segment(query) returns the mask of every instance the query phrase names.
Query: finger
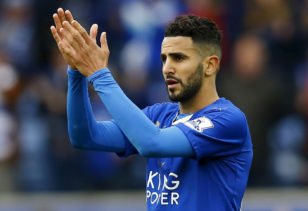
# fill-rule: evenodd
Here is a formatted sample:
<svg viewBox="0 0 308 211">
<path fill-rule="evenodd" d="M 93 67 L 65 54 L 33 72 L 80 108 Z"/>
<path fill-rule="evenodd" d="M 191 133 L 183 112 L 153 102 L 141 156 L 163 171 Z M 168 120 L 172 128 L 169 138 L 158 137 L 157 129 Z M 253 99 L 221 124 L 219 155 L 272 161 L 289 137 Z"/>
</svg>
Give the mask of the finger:
<svg viewBox="0 0 308 211">
<path fill-rule="evenodd" d="M 61 42 L 60 41 L 58 45 L 59 47 L 59 51 L 60 49 L 61 53 L 66 55 L 70 57 L 74 56 L 73 55 L 73 51 L 74 52 L 72 48 L 66 43 L 62 41 Z"/>
<path fill-rule="evenodd" d="M 56 12 L 53 16 L 54 22 L 56 26 L 57 31 L 59 32 L 61 27 L 62 27 L 62 24 L 59 17 L 57 13 Z"/>
<path fill-rule="evenodd" d="M 82 46 L 86 43 L 85 42 L 83 38 L 80 34 L 76 29 L 72 27 L 72 25 L 67 22 L 69 21 L 64 21 L 63 24 L 65 31 L 66 29 L 68 33 L 64 33 L 69 36 L 69 41 L 71 45 L 75 48 L 77 48 L 77 44 L 78 46 Z"/>
<path fill-rule="evenodd" d="M 100 37 L 101 47 L 101 48 L 109 51 L 108 43 L 107 40 L 106 36 L 106 32 L 102 32 Z"/>
<path fill-rule="evenodd" d="M 65 21 L 64 28 L 61 28 L 60 32 L 63 38 L 64 41 L 65 39 L 65 42 L 69 43 L 69 44 L 74 50 L 78 52 L 80 50 L 80 46 L 79 42 L 81 43 L 84 42 L 81 37 L 82 36 L 79 36 L 81 40 L 81 41 L 77 41 L 78 38 L 74 38 L 77 37 L 66 28 L 68 28 L 67 25 L 71 25 L 66 22 L 68 21 Z M 77 34 L 79 33 L 77 32 L 76 32 Z"/>
<path fill-rule="evenodd" d="M 72 22 L 74 19 L 71 12 L 68 10 L 65 11 L 65 15 L 66 19 L 70 22 L 68 23 L 72 23 Z"/>
<path fill-rule="evenodd" d="M 61 8 L 60 8 L 56 11 L 58 11 L 58 15 L 61 22 L 63 25 L 63 22 L 67 19 L 65 17 L 64 10 Z"/>
<path fill-rule="evenodd" d="M 72 25 L 81 35 L 85 41 L 85 42 L 89 44 L 92 41 L 86 30 L 75 20 L 72 22 Z"/>
<path fill-rule="evenodd" d="M 98 30 L 98 25 L 97 24 L 93 24 L 90 29 L 90 37 L 94 40 L 95 40 L 96 43 L 96 39 Z"/>
<path fill-rule="evenodd" d="M 51 26 L 50 29 L 55 40 L 57 44 L 61 41 L 61 39 L 57 32 L 57 29 L 53 26 Z"/>
</svg>

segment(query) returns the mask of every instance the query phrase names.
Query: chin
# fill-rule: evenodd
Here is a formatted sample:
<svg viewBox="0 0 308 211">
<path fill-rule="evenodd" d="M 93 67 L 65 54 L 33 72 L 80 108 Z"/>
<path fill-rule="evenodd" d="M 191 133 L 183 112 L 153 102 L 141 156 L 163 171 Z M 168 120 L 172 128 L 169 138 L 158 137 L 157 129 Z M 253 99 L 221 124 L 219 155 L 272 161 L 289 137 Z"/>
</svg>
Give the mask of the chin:
<svg viewBox="0 0 308 211">
<path fill-rule="evenodd" d="M 178 98 L 178 94 L 175 94 L 173 90 L 173 92 L 171 91 L 169 91 L 168 94 L 169 99 L 173 101 L 175 101 L 173 100 Z"/>
<path fill-rule="evenodd" d="M 179 101 L 175 98 L 173 98 L 169 96 L 170 101 L 173 102 L 178 103 Z"/>
<path fill-rule="evenodd" d="M 181 100 L 181 96 L 179 94 L 169 93 L 168 95 L 170 100 L 173 102 L 180 102 Z"/>
</svg>

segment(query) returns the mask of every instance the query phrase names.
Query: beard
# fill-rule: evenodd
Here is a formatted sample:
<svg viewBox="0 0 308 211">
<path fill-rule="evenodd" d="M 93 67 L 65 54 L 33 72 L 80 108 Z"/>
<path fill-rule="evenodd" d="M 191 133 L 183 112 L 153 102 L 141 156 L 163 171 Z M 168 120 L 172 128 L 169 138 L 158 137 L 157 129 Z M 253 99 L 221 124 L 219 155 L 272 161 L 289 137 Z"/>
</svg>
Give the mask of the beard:
<svg viewBox="0 0 308 211">
<path fill-rule="evenodd" d="M 193 98 L 198 92 L 200 89 L 202 85 L 203 81 L 203 66 L 204 65 L 200 64 L 199 65 L 193 73 L 188 77 L 187 81 L 188 82 L 184 84 L 181 79 L 176 78 L 172 76 L 167 76 L 167 78 L 171 78 L 179 82 L 182 88 L 182 89 L 179 94 L 175 94 L 175 90 L 168 90 L 168 86 L 167 89 L 168 95 L 170 100 L 176 102 L 186 102 Z"/>
</svg>

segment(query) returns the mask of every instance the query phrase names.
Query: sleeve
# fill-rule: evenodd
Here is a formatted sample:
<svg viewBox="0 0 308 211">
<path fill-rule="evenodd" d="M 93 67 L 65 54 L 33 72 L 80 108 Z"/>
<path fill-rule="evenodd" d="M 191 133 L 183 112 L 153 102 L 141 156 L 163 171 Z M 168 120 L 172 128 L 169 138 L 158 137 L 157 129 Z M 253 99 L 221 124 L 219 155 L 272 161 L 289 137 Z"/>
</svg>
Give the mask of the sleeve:
<svg viewBox="0 0 308 211">
<path fill-rule="evenodd" d="M 239 111 L 235 110 L 236 111 L 223 111 L 219 114 L 214 116 L 215 115 L 202 116 L 189 121 L 184 123 L 177 124 L 176 127 L 180 128 L 184 133 L 188 139 L 192 146 L 195 152 L 197 159 L 207 158 L 212 157 L 227 156 L 241 152 L 245 146 L 244 142 L 246 141 L 247 137 L 248 128 L 246 119 L 243 113 Z"/>
<path fill-rule="evenodd" d="M 136 149 L 126 137 L 123 133 L 123 135 L 125 136 L 125 151 L 121 153 L 117 153 L 118 156 L 122 158 L 127 157 L 134 154 L 138 154 L 138 151 Z M 150 107 L 147 107 L 142 110 L 145 115 L 149 118 L 150 118 Z M 112 121 L 116 124 L 114 120 Z"/>
<path fill-rule="evenodd" d="M 96 92 L 97 92 L 109 113 L 113 118 L 121 130 L 129 140 L 129 142 L 133 145 L 140 155 L 147 157 L 158 157 L 181 156 L 189 157 L 194 156 L 194 152 L 189 142 L 184 134 L 181 130 L 174 126 L 163 129 L 158 128 L 143 111 L 140 110 L 124 93 L 113 78 L 108 68 L 104 68 L 89 76 L 88 79 L 93 86 Z"/>
<path fill-rule="evenodd" d="M 88 94 L 87 82 L 86 78 L 77 71 L 68 68 L 68 83 L 67 106 L 68 130 L 69 135 L 71 143 L 74 147 L 82 149 L 116 152 L 123 152 L 125 147 L 125 140 L 127 139 L 125 136 L 114 122 L 110 121 L 99 122 L 94 119 L 94 117 Z"/>
</svg>

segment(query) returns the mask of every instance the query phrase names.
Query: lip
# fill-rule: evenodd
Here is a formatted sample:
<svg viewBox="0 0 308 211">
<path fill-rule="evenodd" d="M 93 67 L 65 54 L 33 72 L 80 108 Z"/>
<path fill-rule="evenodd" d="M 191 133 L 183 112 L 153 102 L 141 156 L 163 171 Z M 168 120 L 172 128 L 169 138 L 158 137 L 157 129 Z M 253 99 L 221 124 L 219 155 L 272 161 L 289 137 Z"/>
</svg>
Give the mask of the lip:
<svg viewBox="0 0 308 211">
<path fill-rule="evenodd" d="M 173 89 L 177 86 L 178 86 L 179 83 L 175 84 L 168 85 L 168 89 Z"/>
<path fill-rule="evenodd" d="M 168 89 L 170 89 L 174 88 L 180 84 L 177 80 L 173 79 L 167 79 L 166 82 Z"/>
</svg>

